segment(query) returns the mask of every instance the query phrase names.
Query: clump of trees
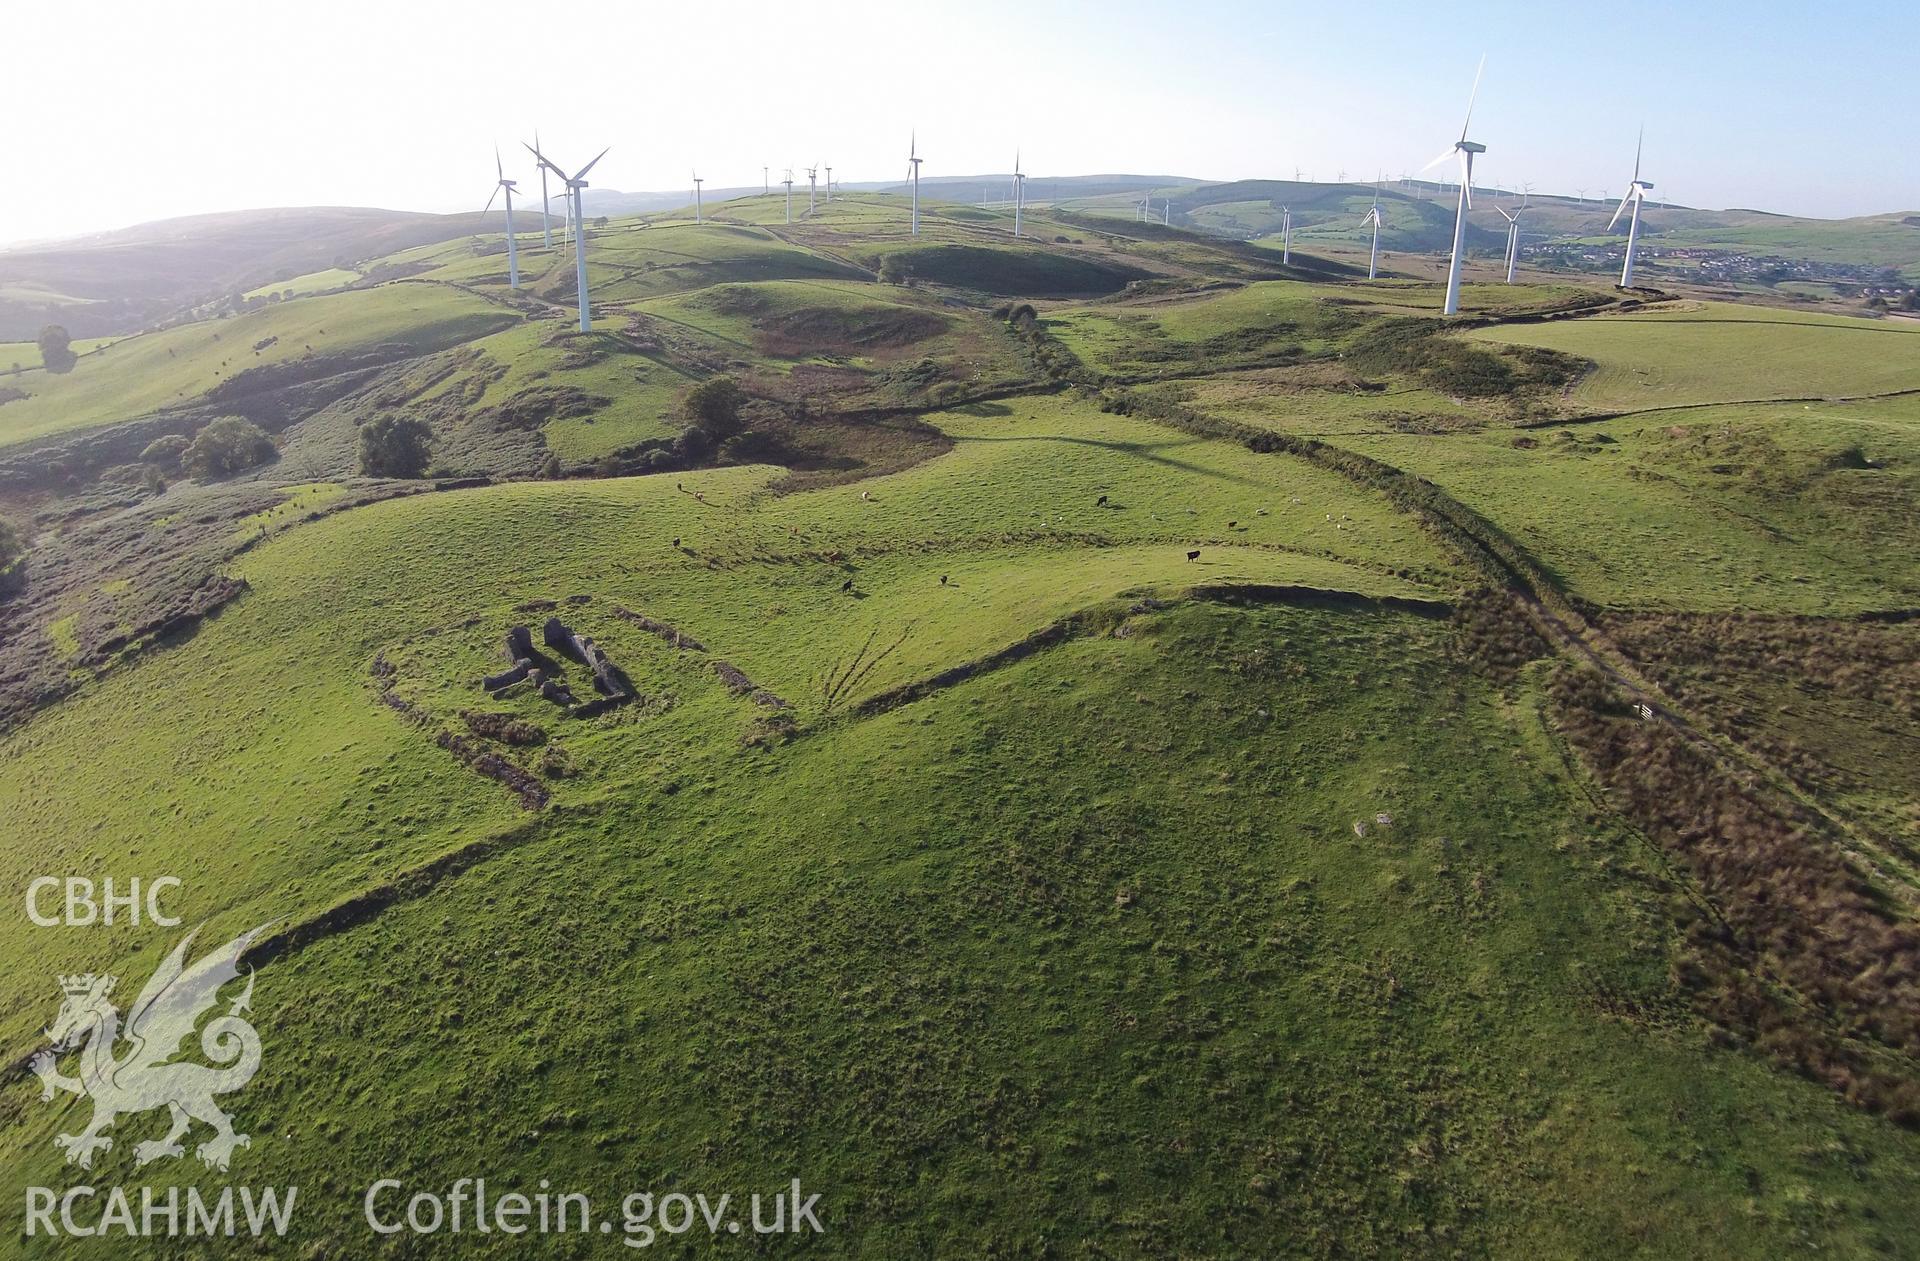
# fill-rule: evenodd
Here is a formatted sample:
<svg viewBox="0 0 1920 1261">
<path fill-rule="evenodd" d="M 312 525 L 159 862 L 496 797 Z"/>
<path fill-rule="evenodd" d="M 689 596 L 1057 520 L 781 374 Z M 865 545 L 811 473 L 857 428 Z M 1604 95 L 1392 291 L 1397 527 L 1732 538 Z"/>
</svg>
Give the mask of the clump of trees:
<svg viewBox="0 0 1920 1261">
<path fill-rule="evenodd" d="M 271 438 L 255 424 L 240 416 L 222 416 L 210 422 L 200 430 L 179 454 L 179 467 L 190 476 L 203 481 L 230 476 L 271 461 L 277 454 Z"/>
<path fill-rule="evenodd" d="M 429 463 L 432 439 L 432 427 L 420 418 L 385 415 L 364 424 L 359 430 L 357 448 L 360 470 L 367 476 L 399 478 L 419 478 L 426 472 Z"/>
<path fill-rule="evenodd" d="M 721 445 L 737 435 L 742 427 L 740 411 L 749 398 L 733 377 L 724 374 L 712 377 L 687 391 L 681 402 L 682 417 L 689 422 L 674 442 L 674 452 L 685 464 L 699 464 L 710 460 Z"/>
<path fill-rule="evenodd" d="M 49 324 L 43 328 L 37 339 L 44 366 L 50 373 L 63 374 L 72 371 L 77 362 L 77 357 L 71 349 L 71 338 L 64 326 Z"/>
</svg>

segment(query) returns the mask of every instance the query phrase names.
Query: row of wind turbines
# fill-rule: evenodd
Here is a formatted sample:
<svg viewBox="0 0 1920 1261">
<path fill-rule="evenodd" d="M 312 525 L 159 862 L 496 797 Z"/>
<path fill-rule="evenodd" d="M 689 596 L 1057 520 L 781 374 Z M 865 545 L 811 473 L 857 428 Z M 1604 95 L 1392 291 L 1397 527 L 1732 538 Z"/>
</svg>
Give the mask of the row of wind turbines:
<svg viewBox="0 0 1920 1261">
<path fill-rule="evenodd" d="M 585 252 L 583 190 L 590 186 L 585 176 L 608 153 L 607 148 L 571 175 L 541 152 L 537 135 L 527 147 L 540 165 L 543 245 L 552 250 L 548 174 L 558 177 L 563 186 L 567 213 L 566 223 L 575 253 L 579 329 L 589 332 L 591 325 Z M 1454 158 L 1460 166 L 1458 198 L 1443 313 L 1451 316 L 1459 311 L 1467 216 L 1472 207 L 1473 161 L 1488 148 L 1469 138 L 1473 111 L 1486 63 L 1483 55 L 1476 73 L 1459 139 L 1422 168 L 1423 172 Z M 1611 232 L 1624 213 L 1631 216 L 1620 286 L 1632 288 L 1642 206 L 1654 185 L 1640 177 L 1644 127 L 1636 149 L 1633 177 L 1607 228 Z M 495 199 L 504 191 L 510 288 L 519 288 L 517 238 L 513 225 L 513 200 L 517 182 L 507 178 L 496 147 L 496 185 L 482 213 L 489 211 Z M 920 235 L 920 168 L 925 159 L 918 153 L 917 131 L 911 134 L 906 177 L 910 195 L 910 234 Z M 1519 249 L 1519 220 L 1527 202 L 1514 210 L 1494 207 L 1507 223 L 1504 263 L 1506 283 L 1514 283 Z M 1383 181 L 1376 181 L 1375 197 L 1360 226 L 1371 227 L 1368 279 L 1378 279 L 1379 238 L 1384 216 L 1379 198 Z M 1023 235 L 1026 176 L 1017 150 L 1011 189 L 1014 211 L 1013 236 Z M 1292 226 L 1290 206 L 1282 206 L 1282 264 L 1290 263 Z M 786 222 L 793 223 L 794 169 L 786 168 L 783 180 Z M 809 216 L 817 210 L 819 165 L 807 168 Z M 702 187 L 705 179 L 692 172 L 696 224 L 704 222 Z M 1151 193 L 1140 201 L 1141 222 L 1151 222 Z M 834 185 L 831 166 L 826 166 L 826 203 L 831 204 Z M 763 167 L 763 192 L 770 192 L 770 168 Z M 1170 223 L 1171 201 L 1164 205 L 1162 223 Z"/>
<path fill-rule="evenodd" d="M 571 176 L 541 153 L 536 135 L 534 143 L 526 146 L 537 160 L 541 174 L 542 224 L 543 246 L 552 250 L 552 237 L 548 175 L 550 171 L 562 181 L 567 212 L 566 226 L 572 237 L 575 254 L 579 327 L 582 332 L 590 330 L 582 191 L 590 186 L 585 176 L 611 149 L 606 148 Z M 505 177 L 500 155 L 496 147 L 496 185 L 482 213 L 489 211 L 495 199 L 504 193 L 504 201 L 510 289 L 519 289 L 517 238 L 513 223 L 513 202 L 517 181 Z"/>
<path fill-rule="evenodd" d="M 1472 114 L 1485 65 L 1484 55 L 1477 69 L 1461 134 L 1454 144 L 1421 168 L 1427 170 L 1456 157 L 1461 173 L 1450 264 L 1443 312 L 1449 316 L 1458 312 L 1467 214 L 1472 206 L 1472 171 L 1474 156 L 1488 151 L 1485 145 L 1469 139 Z M 1642 205 L 1654 185 L 1640 177 L 1644 127 L 1636 147 L 1634 171 L 1627 192 L 1608 224 L 1609 232 L 1617 225 L 1622 215 L 1630 211 L 1631 218 L 1620 287 L 1632 288 Z M 1520 208 L 1512 212 L 1496 207 L 1508 224 L 1505 258 L 1507 284 L 1514 281 L 1519 241 L 1519 216 L 1525 205 L 1524 199 Z M 1377 273 L 1378 238 L 1381 219 L 1376 185 L 1375 202 L 1363 224 L 1373 224 L 1373 241 L 1369 275 L 1372 279 Z"/>
</svg>

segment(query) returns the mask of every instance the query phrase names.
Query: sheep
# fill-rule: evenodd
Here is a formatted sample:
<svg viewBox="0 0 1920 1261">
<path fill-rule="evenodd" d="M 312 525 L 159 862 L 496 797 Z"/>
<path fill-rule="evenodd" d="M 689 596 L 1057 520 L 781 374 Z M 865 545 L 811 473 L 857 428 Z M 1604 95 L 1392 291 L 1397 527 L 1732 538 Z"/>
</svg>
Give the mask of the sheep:
<svg viewBox="0 0 1920 1261">
<path fill-rule="evenodd" d="M 682 549 L 682 539 L 679 537 L 675 537 L 672 541 L 672 546 L 676 549 Z"/>
<path fill-rule="evenodd" d="M 949 580 L 949 575 L 943 574 L 940 577 L 940 585 L 945 586 L 950 585 Z"/>
<path fill-rule="evenodd" d="M 861 493 L 861 498 L 863 502 L 870 502 L 870 492 L 864 489 Z"/>
<path fill-rule="evenodd" d="M 1193 549 L 1186 552 L 1186 558 L 1189 562 L 1197 560 L 1201 553 L 1199 549 Z"/>
</svg>

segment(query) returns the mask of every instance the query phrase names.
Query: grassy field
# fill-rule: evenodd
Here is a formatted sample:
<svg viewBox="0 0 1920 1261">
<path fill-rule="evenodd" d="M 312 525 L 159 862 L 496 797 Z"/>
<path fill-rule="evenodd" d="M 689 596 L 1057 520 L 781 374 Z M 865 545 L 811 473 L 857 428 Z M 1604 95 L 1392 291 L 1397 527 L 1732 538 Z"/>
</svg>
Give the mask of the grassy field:
<svg viewBox="0 0 1920 1261">
<path fill-rule="evenodd" d="M 1920 400 L 1904 399 L 1842 404 L 1711 407 L 1665 417 L 1638 416 L 1518 435 L 1504 430 L 1434 436 L 1359 434 L 1333 440 L 1430 478 L 1519 540 L 1578 594 L 1601 604 L 1669 609 L 1847 614 L 1914 607 L 1920 585 L 1903 556 L 1920 541 L 1912 508 L 1920 459 Z"/>
<path fill-rule="evenodd" d="M 0 342 L 0 370 L 11 375 L 15 364 L 24 372 L 37 372 L 43 370 L 41 353 L 37 342 Z M 71 339 L 70 348 L 75 355 L 86 355 L 120 339 L 112 337 Z"/>
<path fill-rule="evenodd" d="M 345 353 L 396 341 L 421 352 L 455 344 L 512 322 L 515 317 L 474 296 L 444 286 L 409 284 L 283 303 L 221 321 L 183 326 L 116 342 L 104 352 L 83 357 L 71 374 L 22 378 L 29 396 L 0 405 L 0 447 L 136 417 L 148 412 L 193 401 L 247 369 L 310 357 Z"/>
<path fill-rule="evenodd" d="M 424 1180 L 476 1166 L 508 1186 L 547 1178 L 610 1203 L 632 1185 L 752 1186 L 796 1176 L 821 1189 L 830 1249 L 844 1255 L 1031 1247 L 1050 1237 L 1102 1237 L 1112 1252 L 1396 1252 L 1417 1240 L 1473 1253 L 1752 1256 L 1785 1234 L 1838 1251 L 1894 1248 L 1912 1227 L 1912 1147 L 1817 1088 L 1709 1048 L 1660 1016 L 1662 916 L 1623 837 L 1582 826 L 1521 719 L 1443 666 L 1430 622 L 1336 611 L 1236 614 L 1198 608 L 1138 620 L 1133 635 L 1081 641 L 900 712 L 747 757 L 631 731 L 685 788 L 622 793 L 350 936 L 324 942 L 261 977 L 262 1032 L 276 1052 L 250 1099 L 254 1168 L 306 1188 L 401 1168 Z M 38 1111 L 14 1126 L 6 1187 L 59 1177 L 46 1142 L 57 1117 Z M 359 1238 L 358 1196 L 315 1193 L 298 1242 L 332 1250 Z M 1597 1017 L 1587 978 L 1604 974 L 1656 1004 L 1632 1022 Z M 510 1255 L 513 1242 L 468 1238 L 467 1255 Z M 382 782 L 412 798 L 404 765 L 384 764 Z M 1395 821 L 1356 837 L 1350 823 L 1382 811 Z M 392 1124 L 365 1126 L 362 1101 L 376 1099 Z M 453 1065 L 486 1108 L 446 1088 Z M 667 716 L 676 730 L 699 724 L 692 701 Z"/>
<path fill-rule="evenodd" d="M 1573 392 L 1572 401 L 1590 410 L 1632 410 L 1729 401 L 1856 396 L 1920 389 L 1920 329 L 1896 323 L 1719 303 L 1688 303 L 1631 315 L 1527 327 L 1479 330 L 1470 336 L 1508 344 L 1546 347 L 1595 360 L 1600 367 Z"/>
<path fill-rule="evenodd" d="M 1261 359 L 1281 348 L 1296 357 L 1328 356 L 1358 328 L 1384 316 L 1437 316 L 1444 299 L 1431 284 L 1386 280 L 1349 286 L 1270 281 L 1157 300 L 1050 310 L 1046 316 L 1048 330 L 1087 364 L 1101 371 L 1130 375 L 1201 375 L 1242 358 Z M 1579 295 L 1580 291 L 1562 286 L 1467 284 L 1462 288 L 1462 310 L 1468 314 L 1553 307 Z"/>
<path fill-rule="evenodd" d="M 361 273 L 350 269 L 337 267 L 308 273 L 285 280 L 263 285 L 247 292 L 244 296 L 251 298 L 290 293 L 296 297 L 344 287 L 360 279 Z"/>
<path fill-rule="evenodd" d="M 1747 868 L 1769 876 L 1835 850 L 1894 856 L 1871 875 L 1900 917 L 1919 816 L 1908 688 L 1920 515 L 1920 329 L 1700 303 L 1532 322 L 1612 294 L 1568 285 L 1468 285 L 1469 333 L 1440 319 L 1437 283 L 1283 280 L 1258 250 L 1061 210 L 1016 243 L 998 212 L 931 203 L 916 241 L 894 196 L 847 196 L 788 226 L 779 195 L 615 221 L 587 236 L 595 329 L 573 331 L 571 253 L 524 250 L 524 292 L 508 294 L 497 234 L 367 260 L 367 286 L 120 341 L 0 408 L 0 445 L 82 431 L 205 397 L 247 367 L 378 350 L 349 390 L 276 392 L 278 459 L 228 479 L 65 462 L 39 482 L 0 460 L 0 503 L 36 536 L 0 638 L 0 683 L 58 682 L 0 737 L 0 886 L 49 871 L 180 876 L 170 908 L 211 940 L 267 920 L 307 926 L 255 979 L 265 1067 L 233 1105 L 254 1137 L 234 1176 L 302 1188 L 288 1256 L 520 1256 L 515 1236 L 374 1241 L 359 1196 L 379 1176 L 442 1192 L 459 1176 L 588 1192 L 606 1218 L 629 1190 L 820 1191 L 827 1236 L 778 1255 L 1499 1257 L 1905 1255 L 1920 1228 L 1915 1131 L 1778 1062 L 1778 1034 L 1713 1016 L 1698 979 L 1719 887 L 1608 791 L 1569 722 L 1562 675 L 1593 655 L 1667 680 L 1662 714 L 1700 748 L 1745 750 L 1845 826 L 1796 813 L 1796 858 Z M 112 968 L 133 988 L 177 939 L 148 925 L 49 932 L 0 919 L 0 1049 L 14 1063 L 40 1045 L 61 973 Z M 592 639 L 630 679 L 634 701 L 577 718 L 528 689 L 488 696 L 507 630 L 554 615 Z M 74 1179 L 50 1140 L 80 1122 L 17 1080 L 0 1099 L 0 1200 Z M 741 388 L 731 432 L 775 425 L 808 459 L 688 444 L 689 387 L 725 374 Z M 436 472 L 426 480 L 363 477 L 358 428 L 374 415 L 429 419 Z M 88 1181 L 220 1184 L 191 1161 L 134 1169 L 152 1118 L 126 1117 Z M 1759 975 L 1862 1044 L 1898 1021 L 1791 989 L 1791 942 Z M 229 602 L 141 641 L 138 608 L 178 609 L 222 575 Z M 1530 583 L 1564 625 L 1526 622 L 1483 588 Z M 1856 930 L 1867 909 L 1795 927 L 1816 944 Z M 1480 546 L 1491 536 L 1537 569 L 1492 575 Z M 1891 928 L 1855 975 L 1905 967 Z M 600 1255 L 613 1240 L 547 1239 L 555 1255 Z M 99 651 L 101 608 L 112 602 L 123 642 Z M 159 1241 L 115 1243 L 115 1256 L 174 1256 Z M 84 1252 L 21 1237 L 23 1257 Z M 1889 1033 L 1874 1062 L 1908 1070 Z M 701 1230 L 661 1249 L 704 1256 Z"/>
</svg>

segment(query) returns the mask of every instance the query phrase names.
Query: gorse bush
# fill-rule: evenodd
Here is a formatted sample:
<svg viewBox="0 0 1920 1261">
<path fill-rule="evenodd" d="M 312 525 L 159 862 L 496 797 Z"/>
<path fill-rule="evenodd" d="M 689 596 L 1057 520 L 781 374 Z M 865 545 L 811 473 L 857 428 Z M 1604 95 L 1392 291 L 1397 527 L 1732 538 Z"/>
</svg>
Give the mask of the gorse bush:
<svg viewBox="0 0 1920 1261">
<path fill-rule="evenodd" d="M 168 434 L 154 440 L 141 452 L 140 459 L 142 463 L 154 466 L 164 471 L 178 469 L 191 440 L 184 435 Z"/>
</svg>

